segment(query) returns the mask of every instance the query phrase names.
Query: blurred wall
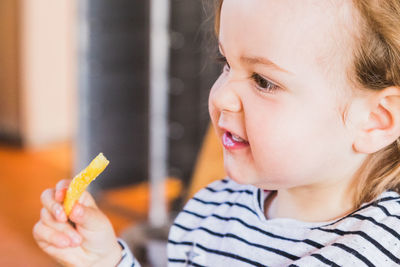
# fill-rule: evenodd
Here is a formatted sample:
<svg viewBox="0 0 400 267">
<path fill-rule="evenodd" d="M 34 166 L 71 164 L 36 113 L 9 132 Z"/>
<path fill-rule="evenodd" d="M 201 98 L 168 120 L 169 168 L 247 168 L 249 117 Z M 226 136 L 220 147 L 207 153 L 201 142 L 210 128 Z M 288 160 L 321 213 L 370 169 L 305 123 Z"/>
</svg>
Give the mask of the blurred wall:
<svg viewBox="0 0 400 267">
<path fill-rule="evenodd" d="M 24 143 L 29 146 L 34 146 L 50 142 L 70 139 L 75 133 L 75 119 L 76 75 L 75 71 L 77 58 L 75 46 L 76 10 L 76 1 L 66 0 L 21 0 L 21 13 L 20 17 L 21 25 L 20 45 L 21 53 L 20 62 L 21 82 L 23 131 Z"/>
<path fill-rule="evenodd" d="M 67 0 L 0 0 L 0 141 L 12 141 L 19 140 L 27 146 L 35 146 L 57 141 L 71 140 L 75 134 L 76 79 L 76 55 L 75 42 L 76 14 L 75 1 Z"/>
<path fill-rule="evenodd" d="M 18 84 L 18 21 L 17 14 L 18 8 L 17 1 L 13 0 L 1 0 L 0 3 L 0 135 L 2 138 L 13 139 L 20 139 L 20 126 Z"/>
</svg>

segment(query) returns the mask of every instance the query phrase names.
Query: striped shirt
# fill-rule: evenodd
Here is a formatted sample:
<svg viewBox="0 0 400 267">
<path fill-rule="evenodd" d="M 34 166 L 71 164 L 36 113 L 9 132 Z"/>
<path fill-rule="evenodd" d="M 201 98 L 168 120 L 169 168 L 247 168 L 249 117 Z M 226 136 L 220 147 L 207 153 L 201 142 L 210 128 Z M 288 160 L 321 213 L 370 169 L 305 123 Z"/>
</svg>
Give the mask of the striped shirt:
<svg viewBox="0 0 400 267">
<path fill-rule="evenodd" d="M 303 222 L 287 218 L 265 219 L 263 207 L 265 198 L 269 193 L 250 185 L 240 185 L 230 179 L 225 179 L 213 183 L 195 195 L 186 205 L 176 219 L 171 228 L 168 243 L 168 266 L 352 266 L 400 266 L 400 195 L 392 191 L 385 192 L 373 202 L 363 204 L 359 209 L 340 219 L 328 222 L 318 223 Z"/>
</svg>

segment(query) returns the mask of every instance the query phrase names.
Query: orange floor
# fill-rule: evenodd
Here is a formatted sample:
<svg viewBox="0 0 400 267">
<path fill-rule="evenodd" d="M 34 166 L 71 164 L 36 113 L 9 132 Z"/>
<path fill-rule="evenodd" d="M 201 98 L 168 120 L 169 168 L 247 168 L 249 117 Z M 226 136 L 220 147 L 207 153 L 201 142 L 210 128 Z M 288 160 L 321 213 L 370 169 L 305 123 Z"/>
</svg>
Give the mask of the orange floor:
<svg viewBox="0 0 400 267">
<path fill-rule="evenodd" d="M 0 245 L 0 266 L 20 267 L 35 266 L 45 267 L 50 266 L 57 266 L 57 264 L 39 249 L 32 238 L 32 227 L 39 218 L 40 204 L 40 194 L 45 188 L 52 187 L 61 179 L 72 177 L 71 169 L 73 152 L 70 144 L 64 143 L 30 151 L 0 145 L 0 234 L 2 238 Z M 148 188 L 146 184 L 106 192 L 98 203 L 109 217 L 118 235 L 126 227 L 146 218 L 148 205 L 142 203 L 148 203 Z M 181 189 L 180 183 L 175 180 L 169 180 L 167 184 L 167 195 L 169 199 L 175 198 L 179 193 Z"/>
<path fill-rule="evenodd" d="M 67 143 L 39 150 L 25 151 L 11 147 L 0 146 L 0 232 L 3 239 L 0 250 L 0 266 L 56 266 L 55 262 L 42 253 L 36 245 L 32 237 L 32 227 L 39 217 L 40 206 L 40 194 L 46 188 L 54 185 L 57 180 L 70 176 L 71 156 L 71 148 Z"/>
</svg>

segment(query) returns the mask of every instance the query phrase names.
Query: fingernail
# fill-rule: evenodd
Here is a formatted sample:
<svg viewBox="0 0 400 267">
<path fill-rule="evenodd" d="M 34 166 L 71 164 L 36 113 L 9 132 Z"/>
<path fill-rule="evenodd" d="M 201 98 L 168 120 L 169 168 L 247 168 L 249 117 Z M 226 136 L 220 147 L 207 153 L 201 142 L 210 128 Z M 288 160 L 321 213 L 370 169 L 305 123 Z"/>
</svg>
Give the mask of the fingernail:
<svg viewBox="0 0 400 267">
<path fill-rule="evenodd" d="M 65 214 L 62 206 L 58 204 L 56 204 L 55 211 L 56 218 L 61 221 L 65 221 L 66 220 L 66 216 Z"/>
<path fill-rule="evenodd" d="M 59 218 L 59 216 L 61 213 L 61 206 L 59 204 L 55 204 L 54 207 L 54 212 L 57 218 L 58 216 Z"/>
</svg>

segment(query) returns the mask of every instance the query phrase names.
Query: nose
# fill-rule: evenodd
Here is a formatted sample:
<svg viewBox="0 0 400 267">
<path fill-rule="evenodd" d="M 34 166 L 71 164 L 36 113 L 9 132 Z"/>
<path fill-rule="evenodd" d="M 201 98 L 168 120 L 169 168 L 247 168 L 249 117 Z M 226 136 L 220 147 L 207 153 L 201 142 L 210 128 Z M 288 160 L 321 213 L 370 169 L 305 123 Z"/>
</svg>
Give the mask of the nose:
<svg viewBox="0 0 400 267">
<path fill-rule="evenodd" d="M 242 103 L 239 95 L 237 91 L 238 83 L 227 78 L 221 80 L 222 76 L 214 85 L 210 93 L 210 99 L 213 106 L 221 112 L 223 111 L 232 112 L 240 112 L 242 109 Z"/>
</svg>

